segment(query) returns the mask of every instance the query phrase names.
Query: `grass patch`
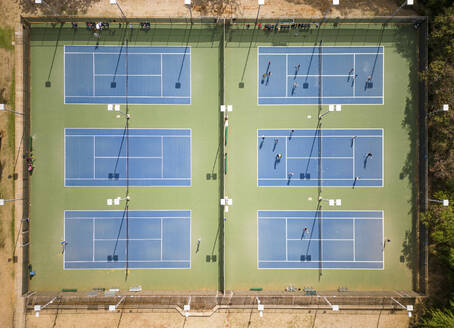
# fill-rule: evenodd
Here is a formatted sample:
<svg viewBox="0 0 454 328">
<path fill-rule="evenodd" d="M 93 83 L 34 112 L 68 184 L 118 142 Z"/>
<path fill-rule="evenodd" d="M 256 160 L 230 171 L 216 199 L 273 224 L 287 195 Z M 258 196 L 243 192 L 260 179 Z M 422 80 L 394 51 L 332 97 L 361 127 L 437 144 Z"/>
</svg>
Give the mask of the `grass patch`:
<svg viewBox="0 0 454 328">
<path fill-rule="evenodd" d="M 15 241 L 15 218 L 14 220 L 15 214 L 15 206 L 11 206 L 11 216 L 10 227 L 10 231 L 11 245 L 12 249 L 14 249 Z"/>
<path fill-rule="evenodd" d="M 0 247 L 2 250 L 5 246 L 5 235 L 3 225 L 4 224 L 0 223 Z"/>
<path fill-rule="evenodd" d="M 13 29 L 11 28 L 0 28 L 0 48 L 11 50 L 14 48 L 12 44 L 13 36 Z"/>
<path fill-rule="evenodd" d="M 7 127 L 8 141 L 8 145 L 9 149 L 13 151 L 13 156 L 14 158 L 15 142 L 15 115 L 14 113 L 10 113 L 8 117 Z M 15 69 L 13 68 L 12 72 L 12 76 L 10 88 L 10 94 L 8 102 L 10 108 L 14 110 L 15 106 Z"/>
</svg>

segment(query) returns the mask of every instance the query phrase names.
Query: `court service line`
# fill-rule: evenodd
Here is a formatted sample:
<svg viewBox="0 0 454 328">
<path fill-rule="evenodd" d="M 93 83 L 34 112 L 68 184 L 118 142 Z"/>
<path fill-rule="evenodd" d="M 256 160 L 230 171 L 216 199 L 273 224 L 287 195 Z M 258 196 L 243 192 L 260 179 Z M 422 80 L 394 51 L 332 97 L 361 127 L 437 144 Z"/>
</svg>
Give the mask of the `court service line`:
<svg viewBox="0 0 454 328">
<path fill-rule="evenodd" d="M 118 178 L 114 179 L 104 178 L 66 178 L 66 180 L 85 180 L 89 181 L 106 180 L 111 180 L 115 181 L 122 180 L 126 180 L 126 178 Z M 191 180 L 191 178 L 143 178 L 137 178 L 129 177 L 129 180 Z M 378 180 L 376 179 L 370 179 L 373 180 Z M 284 179 L 279 179 L 282 180 L 286 180 Z M 352 180 L 350 179 L 345 179 L 348 180 Z M 367 179 L 363 179 L 361 180 L 365 180 Z"/>
<path fill-rule="evenodd" d="M 92 76 L 93 83 L 92 81 L 93 85 L 93 96 L 97 96 L 95 94 L 95 55 L 93 52 L 92 59 L 92 71 L 93 77 Z"/>
<path fill-rule="evenodd" d="M 356 159 L 355 155 L 356 149 L 356 139 L 358 138 L 353 138 L 352 136 L 353 140 L 353 179 L 356 179 Z"/>
<path fill-rule="evenodd" d="M 353 97 L 356 98 L 356 74 L 357 76 L 356 69 L 356 54 L 354 54 L 353 57 L 354 72 L 353 81 Z"/>
<path fill-rule="evenodd" d="M 293 99 L 306 98 L 317 99 L 322 98 L 320 99 L 329 98 L 327 99 L 336 98 L 350 98 L 354 99 L 369 98 L 383 98 L 383 96 L 321 96 L 323 97 L 315 96 L 297 96 L 299 97 L 293 96 L 259 96 L 259 98 L 269 99 L 274 98 L 280 98 Z M 364 105 L 374 105 L 372 104 L 361 104 Z M 314 105 L 312 104 L 303 104 L 306 105 Z M 69 96 L 72 97 L 79 97 L 77 96 Z M 279 104 L 271 104 L 274 105 L 281 105 Z M 321 104 L 324 105 L 329 105 L 327 104 Z M 100 96 L 95 96 L 98 97 L 102 97 Z M 348 105 L 350 104 L 346 104 L 344 105 Z M 89 97 L 91 96 L 86 96 Z"/>
<path fill-rule="evenodd" d="M 89 96 L 86 95 L 82 96 L 64 96 L 67 98 L 125 98 L 125 96 L 124 95 L 120 96 L 111 95 L 101 96 L 96 95 L 94 96 Z M 170 99 L 176 98 L 180 99 L 187 98 L 191 99 L 191 96 L 128 96 L 128 98 L 172 98 Z"/>
<path fill-rule="evenodd" d="M 92 235 L 92 260 L 94 263 L 95 259 L 95 219 L 97 218 L 92 218 L 92 225 L 93 229 L 91 230 L 93 230 Z"/>
<path fill-rule="evenodd" d="M 161 238 L 97 238 L 93 240 L 96 241 L 127 241 L 125 240 L 134 241 L 152 241 L 161 240 Z"/>
<path fill-rule="evenodd" d="M 161 98 L 163 95 L 163 56 L 161 53 L 160 58 L 160 75 L 161 91 Z"/>
<path fill-rule="evenodd" d="M 353 241 L 354 243 L 354 239 L 342 238 L 309 238 L 305 239 L 297 238 L 288 238 L 285 240 L 290 241 L 311 241 Z"/>
<path fill-rule="evenodd" d="M 337 157 L 321 156 L 322 157 L 314 156 L 305 157 L 291 156 L 293 157 L 288 157 L 288 159 L 352 159 L 355 157 L 345 157 L 341 156 Z"/>
<path fill-rule="evenodd" d="M 285 231 L 286 235 L 285 250 L 285 256 L 287 262 L 288 259 L 288 239 L 289 241 L 288 236 L 288 222 L 286 217 L 285 219 Z"/>
<path fill-rule="evenodd" d="M 164 161 L 163 156 L 164 158 L 163 147 L 163 141 L 164 137 L 162 135 L 161 137 L 161 178 L 164 178 L 163 174 L 164 170 Z"/>
<path fill-rule="evenodd" d="M 96 179 L 96 135 L 93 135 L 93 178 Z"/>
<path fill-rule="evenodd" d="M 97 52 L 67 52 L 64 54 L 71 55 L 91 55 L 89 54 L 98 55 L 116 55 L 114 56 L 122 55 L 118 52 L 116 53 L 110 52 L 101 52 L 103 53 Z M 182 56 L 186 55 L 190 56 L 191 55 L 190 51 L 189 53 L 165 53 L 158 52 L 154 53 L 128 53 L 128 56 L 133 55 L 184 55 Z M 367 54 L 369 53 L 364 53 Z"/>
<path fill-rule="evenodd" d="M 287 142 L 288 138 L 286 136 L 285 141 L 285 174 L 284 178 L 286 179 L 288 178 L 287 174 L 288 176 L 288 165 L 287 161 L 288 163 L 287 148 Z"/>
<path fill-rule="evenodd" d="M 94 76 L 120 76 L 137 77 L 142 77 L 140 76 L 148 77 L 157 76 L 161 76 L 161 74 L 94 74 Z"/>
<path fill-rule="evenodd" d="M 282 52 L 284 53 L 259 53 L 259 56 L 282 56 L 286 55 L 293 56 L 312 56 L 312 53 L 288 53 Z M 320 55 L 325 56 L 330 56 L 349 55 L 372 55 L 377 56 L 385 54 L 383 53 L 378 53 L 380 54 L 374 53 L 362 53 L 353 52 L 349 53 L 323 53 Z"/>
<path fill-rule="evenodd" d="M 162 262 L 163 258 L 163 218 L 160 218 L 160 228 L 161 232 L 160 230 L 161 235 L 160 242 L 160 257 Z"/>
<path fill-rule="evenodd" d="M 95 156 L 95 159 L 112 159 L 110 158 L 117 159 L 122 159 L 126 158 L 133 159 L 162 159 L 162 156 Z"/>
<path fill-rule="evenodd" d="M 356 240 L 356 234 L 355 230 L 356 218 L 352 218 L 353 228 L 353 260 L 356 261 L 356 253 L 355 248 L 356 248 L 355 244 Z"/>
<path fill-rule="evenodd" d="M 304 179 L 304 182 L 305 181 L 335 181 L 339 180 L 346 181 L 351 181 L 355 179 L 349 178 L 324 178 L 320 179 L 316 178 L 312 178 L 310 179 Z M 289 180 L 286 178 L 258 178 L 258 180 L 278 180 L 276 181 L 285 180 Z M 380 178 L 363 178 L 360 180 L 365 181 L 382 181 L 382 179 Z M 79 179 L 77 178 L 67 178 L 70 179 Z M 295 181 L 302 180 L 303 180 L 303 179 L 298 179 Z"/>
<path fill-rule="evenodd" d="M 286 54 L 286 65 L 285 63 L 286 74 L 285 95 L 288 96 L 288 68 L 289 70 L 288 63 L 288 54 Z"/>
</svg>

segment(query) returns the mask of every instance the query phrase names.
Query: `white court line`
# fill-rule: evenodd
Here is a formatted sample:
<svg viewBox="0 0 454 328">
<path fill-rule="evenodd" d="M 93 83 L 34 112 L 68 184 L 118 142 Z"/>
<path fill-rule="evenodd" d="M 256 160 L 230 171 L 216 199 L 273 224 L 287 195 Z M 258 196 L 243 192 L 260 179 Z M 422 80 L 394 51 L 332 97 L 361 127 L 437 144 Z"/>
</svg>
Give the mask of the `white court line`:
<svg viewBox="0 0 454 328">
<path fill-rule="evenodd" d="M 67 52 L 64 54 L 73 55 L 88 55 L 92 54 L 101 55 L 115 55 L 117 56 L 121 54 L 119 52 L 115 53 L 105 52 L 99 53 L 101 52 Z M 182 56 L 186 55 L 190 56 L 191 55 L 190 51 L 189 53 L 163 53 L 158 52 L 154 53 L 128 53 L 128 56 L 133 55 L 184 55 Z M 364 53 L 367 54 L 369 53 Z"/>
<path fill-rule="evenodd" d="M 191 178 L 131 178 L 130 176 L 129 180 L 191 180 Z M 126 178 L 111 179 L 107 178 L 97 178 L 93 179 L 89 178 L 66 178 L 66 180 L 85 180 L 90 181 L 107 180 L 111 180 L 115 181 L 122 180 L 126 180 Z M 363 179 L 361 180 L 365 180 L 367 179 Z M 376 179 L 371 179 L 374 180 Z"/>
<path fill-rule="evenodd" d="M 348 77 L 351 75 L 335 74 L 297 74 L 296 77 Z"/>
<path fill-rule="evenodd" d="M 161 53 L 160 58 L 160 75 L 161 97 L 163 96 L 163 57 Z"/>
<path fill-rule="evenodd" d="M 93 179 L 97 178 L 96 177 L 96 137 L 94 134 L 93 139 Z"/>
<path fill-rule="evenodd" d="M 125 240 L 134 241 L 145 241 L 162 240 L 159 238 L 98 238 L 93 240 L 100 241 L 127 241 Z"/>
<path fill-rule="evenodd" d="M 163 156 L 164 158 L 163 149 L 163 138 L 165 137 L 161 136 L 161 178 L 164 178 L 163 174 L 164 170 L 164 163 Z"/>
<path fill-rule="evenodd" d="M 356 69 L 356 54 L 354 54 L 353 59 L 354 72 L 352 73 L 354 74 L 353 77 L 353 97 L 356 98 L 356 76 L 357 72 Z"/>
<path fill-rule="evenodd" d="M 259 220 L 263 220 L 272 219 L 274 220 L 279 219 L 284 220 L 282 219 L 292 220 L 290 219 L 301 220 L 314 220 L 314 216 L 306 217 L 290 217 L 277 216 L 273 217 L 258 217 Z M 352 217 L 325 217 L 324 220 L 351 220 L 354 218 Z M 380 217 L 355 217 L 355 219 L 360 220 L 381 220 L 384 218 Z"/>
<path fill-rule="evenodd" d="M 186 137 L 190 138 L 192 136 L 188 135 L 142 135 L 130 135 L 129 138 L 143 137 L 144 138 L 152 138 L 169 137 Z M 118 137 L 122 138 L 123 136 L 123 134 L 113 135 L 103 135 L 95 134 L 97 135 L 91 134 L 79 134 L 77 135 L 66 135 L 66 137 L 85 137 L 89 136 L 106 137 Z M 122 130 L 124 129 L 120 129 L 118 130 Z"/>
<path fill-rule="evenodd" d="M 160 257 L 162 262 L 163 258 L 163 218 L 160 218 L 160 231 L 161 235 L 160 242 L 161 240 L 160 245 Z"/>
<path fill-rule="evenodd" d="M 171 263 L 174 262 L 183 263 L 185 262 L 190 263 L 190 261 L 188 260 L 132 260 L 128 260 L 129 263 L 140 263 L 159 262 L 167 262 Z M 68 263 L 125 263 L 128 262 L 124 260 L 112 261 L 102 260 L 104 261 L 97 260 L 93 262 L 91 261 L 65 261 Z M 97 268 L 80 268 L 83 269 L 90 269 L 88 270 L 95 269 L 99 269 Z M 135 269 L 141 269 L 139 268 L 132 268 Z M 163 269 L 161 268 L 155 268 L 158 269 Z M 111 268 L 106 268 L 109 269 L 113 269 Z"/>
<path fill-rule="evenodd" d="M 128 98 L 141 98 L 139 99 L 146 98 L 172 98 L 170 99 L 176 98 L 180 99 L 189 98 L 189 99 L 192 97 L 188 96 L 128 96 Z M 110 95 L 106 96 L 66 96 L 66 98 L 123 98 L 126 96 L 119 96 Z M 135 105 L 137 104 L 132 104 Z"/>
<path fill-rule="evenodd" d="M 328 138 L 332 137 L 339 138 L 351 138 L 355 136 L 356 135 L 324 135 L 323 138 Z M 314 135 L 310 136 L 292 136 L 292 138 L 319 138 L 322 136 L 317 135 Z M 374 137 L 378 138 L 382 138 L 382 135 L 357 135 L 358 138 L 363 137 L 374 138 Z M 271 137 L 272 138 L 287 137 L 288 139 L 288 136 L 270 135 L 265 135 L 265 138 Z M 262 136 L 258 137 L 261 138 Z"/>
<path fill-rule="evenodd" d="M 95 94 L 95 55 L 93 52 L 92 59 L 92 70 L 93 78 L 92 76 L 93 86 L 93 96 L 97 96 Z"/>
<path fill-rule="evenodd" d="M 355 244 L 356 240 L 355 230 L 356 218 L 352 218 L 353 228 L 353 260 L 356 261 L 356 255 L 355 246 L 356 248 Z"/>
<path fill-rule="evenodd" d="M 138 217 L 128 216 L 129 219 L 133 219 L 135 220 L 139 219 L 154 220 L 163 219 L 161 218 L 168 219 L 190 219 L 190 216 L 179 216 L 173 217 L 168 216 L 162 217 Z M 96 217 L 94 218 L 101 221 L 104 220 L 123 220 L 123 219 L 122 215 L 118 217 Z M 79 220 L 90 220 L 93 218 L 91 217 L 66 217 L 65 220 L 74 220 L 72 219 Z"/>
<path fill-rule="evenodd" d="M 160 159 L 163 157 L 159 156 L 96 156 L 96 159 L 100 158 L 101 159 L 111 159 L 109 158 L 118 159 L 122 159 L 126 158 L 133 159 Z"/>
<path fill-rule="evenodd" d="M 323 97 L 315 96 L 297 96 L 299 97 L 293 96 L 261 96 L 258 98 L 263 99 L 269 99 L 280 98 L 293 99 L 308 98 L 317 99 L 321 98 L 323 99 L 328 98 L 326 99 L 337 98 L 353 98 L 353 96 L 321 96 Z M 368 98 L 383 98 L 383 96 L 355 96 L 355 99 Z M 375 105 L 373 104 L 362 104 L 365 105 Z M 277 106 L 281 104 L 271 104 Z M 313 104 L 303 104 L 306 105 L 315 105 Z M 328 104 L 321 104 L 325 106 Z M 87 96 L 85 97 L 89 97 L 91 96 Z M 350 104 L 346 104 L 344 105 L 348 105 Z"/>
<path fill-rule="evenodd" d="M 335 181 L 339 180 L 344 181 L 351 181 L 354 179 L 350 178 L 324 178 L 320 179 L 316 178 L 310 178 L 312 179 L 304 180 L 306 179 L 302 179 L 300 180 L 307 181 Z M 287 180 L 287 178 L 259 178 L 259 180 Z M 376 181 L 380 181 L 383 179 L 377 178 L 376 179 L 370 178 L 363 178 L 361 180 Z M 69 178 L 72 179 L 76 179 L 74 178 Z M 299 180 L 301 179 L 296 179 Z"/>
<path fill-rule="evenodd" d="M 96 76 L 122 76 L 135 77 L 139 77 L 144 76 L 142 77 L 158 76 L 162 76 L 159 74 L 93 74 Z"/>
<path fill-rule="evenodd" d="M 92 260 L 94 263 L 95 259 L 95 218 L 92 218 L 92 225 L 93 229 L 91 230 L 93 230 L 92 235 Z"/>
<path fill-rule="evenodd" d="M 285 157 L 286 155 L 285 160 L 285 174 L 284 178 L 287 179 L 288 169 L 288 165 L 287 161 L 288 161 L 287 153 L 288 155 L 287 150 L 287 142 L 288 138 L 286 136 L 285 141 Z"/>
<path fill-rule="evenodd" d="M 353 138 L 352 136 L 353 144 L 353 179 L 357 178 L 356 177 L 356 160 L 355 156 L 356 142 L 356 138 Z"/>
<path fill-rule="evenodd" d="M 313 54 L 311 53 L 288 53 L 282 52 L 284 53 L 260 53 L 257 55 L 262 56 L 281 56 L 285 55 L 294 56 L 313 56 Z M 329 56 L 348 55 L 353 55 L 351 54 L 360 55 L 383 55 L 383 53 L 378 53 L 380 54 L 374 53 L 358 53 L 352 52 L 350 53 L 324 53 L 320 55 L 325 56 Z"/>
<path fill-rule="evenodd" d="M 288 240 L 303 241 L 340 241 L 354 241 L 354 239 L 342 238 L 306 238 L 308 239 L 302 238 L 304 239 L 298 238 L 287 238 L 287 242 Z"/>
<path fill-rule="evenodd" d="M 282 260 L 261 260 L 260 263 L 271 263 L 278 262 L 287 263 L 291 262 L 306 263 L 316 262 L 317 263 L 321 262 L 322 263 L 383 263 L 383 261 L 356 261 L 340 260 L 334 261 L 336 260 L 321 260 L 323 261 L 317 260 L 313 260 L 305 262 L 303 262 L 299 260 L 290 260 L 286 261 Z M 329 269 L 352 269 L 350 268 L 326 268 Z M 280 268 L 271 268 L 274 269 L 284 269 L 279 267 Z M 319 269 L 317 268 L 310 268 L 313 269 Z"/>
<path fill-rule="evenodd" d="M 320 157 L 316 156 L 300 157 L 295 157 L 291 156 L 293 157 L 287 157 L 290 159 L 351 159 L 355 157 L 341 157 L 343 156 L 335 157 L 323 157 L 325 156 Z"/>
<path fill-rule="evenodd" d="M 286 261 L 288 261 L 288 239 L 289 241 L 288 236 L 288 222 L 286 217 L 285 220 L 285 231 L 286 235 L 285 250 Z"/>
<path fill-rule="evenodd" d="M 285 76 L 286 74 L 285 90 L 285 95 L 288 96 L 288 55 L 286 55 L 286 62 L 285 66 L 286 68 L 286 72 Z"/>
</svg>

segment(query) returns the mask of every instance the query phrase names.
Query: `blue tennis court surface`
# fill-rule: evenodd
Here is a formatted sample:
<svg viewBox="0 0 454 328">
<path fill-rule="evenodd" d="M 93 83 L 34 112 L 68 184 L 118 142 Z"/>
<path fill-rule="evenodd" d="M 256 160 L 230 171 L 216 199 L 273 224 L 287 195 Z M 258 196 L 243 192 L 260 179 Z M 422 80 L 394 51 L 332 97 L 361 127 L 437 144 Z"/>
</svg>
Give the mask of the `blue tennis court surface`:
<svg viewBox="0 0 454 328">
<path fill-rule="evenodd" d="M 319 186 L 327 186 L 350 187 L 383 187 L 383 129 L 299 129 L 295 130 L 281 129 L 275 130 L 259 129 L 257 137 L 258 161 L 258 186 Z"/>
<path fill-rule="evenodd" d="M 269 269 L 384 269 L 384 263 L 383 215 L 383 211 L 258 211 L 258 268 Z"/>
<path fill-rule="evenodd" d="M 118 269 L 126 267 L 126 260 L 129 268 L 190 268 L 190 236 L 191 226 L 189 210 L 172 211 L 129 211 L 128 228 L 128 239 L 126 233 L 126 219 L 124 211 L 65 211 L 65 244 L 64 269 Z M 126 257 L 126 248 L 128 248 L 128 256 Z"/>
<path fill-rule="evenodd" d="M 129 129 L 128 156 L 126 150 L 126 129 L 65 129 L 65 186 L 125 186 L 127 181 L 126 166 L 128 162 L 129 180 L 129 186 L 191 186 L 191 129 Z"/>
<path fill-rule="evenodd" d="M 263 105 L 322 104 L 383 104 L 384 47 L 344 47 L 317 46 L 313 47 L 258 47 L 258 104 Z"/>
<path fill-rule="evenodd" d="M 125 104 L 127 94 L 129 104 L 191 104 L 190 75 L 190 59 L 191 51 L 190 47 L 155 47 L 121 46 L 65 46 L 65 104 Z M 128 77 L 128 86 L 126 90 L 126 73 Z"/>
</svg>

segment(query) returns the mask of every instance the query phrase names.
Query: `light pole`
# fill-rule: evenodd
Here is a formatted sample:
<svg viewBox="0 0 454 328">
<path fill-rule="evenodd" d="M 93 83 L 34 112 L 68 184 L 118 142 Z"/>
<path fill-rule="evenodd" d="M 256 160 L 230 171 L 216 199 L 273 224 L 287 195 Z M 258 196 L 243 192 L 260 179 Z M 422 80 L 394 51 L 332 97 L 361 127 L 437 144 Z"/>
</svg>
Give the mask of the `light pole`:
<svg viewBox="0 0 454 328">
<path fill-rule="evenodd" d="M 119 197 L 112 199 L 107 199 L 107 205 L 110 206 L 114 205 L 116 206 L 120 205 L 120 202 L 125 200 L 127 205 L 130 200 L 130 198 L 131 197 L 127 196 L 123 198 Z"/>
<path fill-rule="evenodd" d="M 6 204 L 4 203 L 17 201 L 19 200 L 23 200 L 23 198 L 16 198 L 14 199 L 0 199 L 0 206 L 4 206 Z"/>
<path fill-rule="evenodd" d="M 34 0 L 35 5 L 36 4 L 40 4 L 44 3 L 53 13 L 55 16 L 59 16 L 58 12 L 57 14 L 56 12 L 46 1 L 42 0 Z"/>
<path fill-rule="evenodd" d="M 120 118 L 122 114 L 128 121 L 131 117 L 132 116 L 128 113 L 123 112 L 122 113 L 121 108 L 119 104 L 112 105 L 114 104 L 108 104 L 107 110 L 110 111 L 114 111 L 120 113 L 115 117 Z"/>
<path fill-rule="evenodd" d="M 191 24 L 193 23 L 192 20 L 192 6 L 191 4 L 192 0 L 184 0 L 184 2 L 185 6 L 189 9 L 190 15 L 190 20 Z"/>
<path fill-rule="evenodd" d="M 426 114 L 428 118 L 432 115 L 437 113 L 444 112 L 448 112 L 449 110 L 449 104 L 443 104 L 442 109 L 440 109 L 430 112 Z"/>
<path fill-rule="evenodd" d="M 341 105 L 329 105 L 328 111 L 326 111 L 326 112 L 319 115 L 319 119 L 321 119 L 325 116 L 329 114 L 331 112 L 335 112 L 333 111 L 340 112 L 342 109 Z"/>
<path fill-rule="evenodd" d="M 391 18 L 395 16 L 404 6 L 407 6 L 414 5 L 414 0 L 405 0 L 401 5 L 399 8 L 397 8 L 391 16 Z"/>
<path fill-rule="evenodd" d="M 4 111 L 13 113 L 19 115 L 24 115 L 23 113 L 8 109 L 5 106 L 5 104 L 0 104 L 0 111 Z"/>
<path fill-rule="evenodd" d="M 440 200 L 434 199 L 429 199 L 428 198 L 429 202 L 439 203 L 446 207 L 449 206 L 449 200 L 447 199 Z"/>
<path fill-rule="evenodd" d="M 126 23 L 126 15 L 124 13 L 117 0 L 110 0 L 110 4 L 114 5 L 115 4 L 117 6 L 121 13 L 122 17 L 125 21 Z"/>
</svg>

